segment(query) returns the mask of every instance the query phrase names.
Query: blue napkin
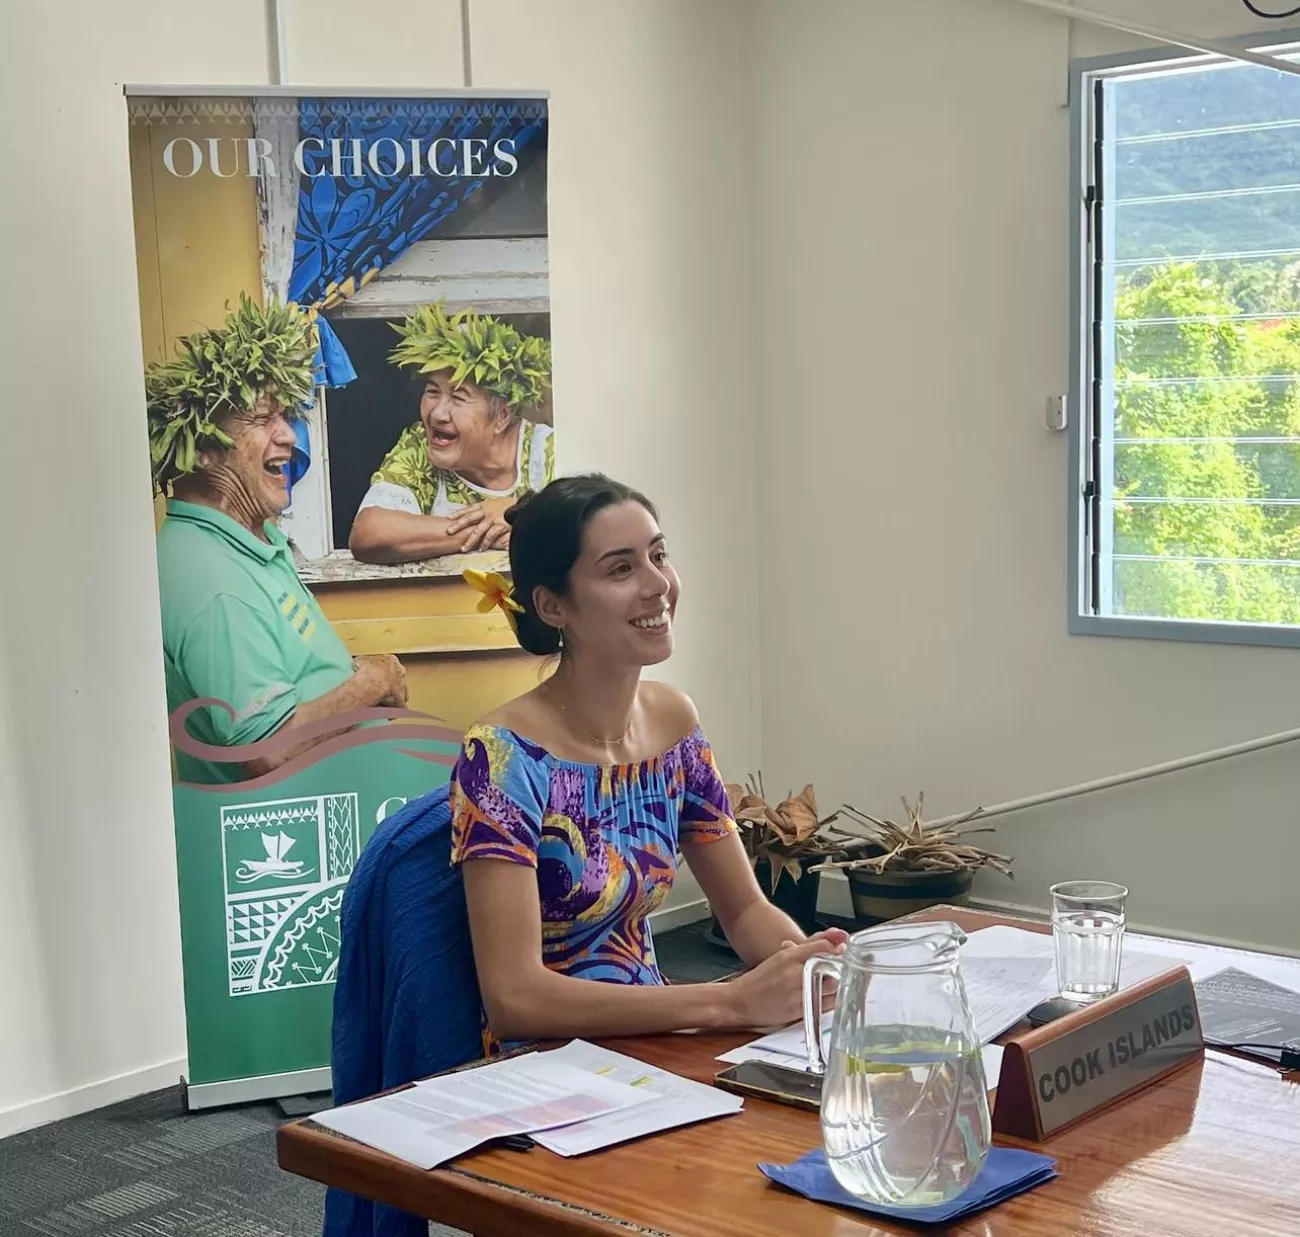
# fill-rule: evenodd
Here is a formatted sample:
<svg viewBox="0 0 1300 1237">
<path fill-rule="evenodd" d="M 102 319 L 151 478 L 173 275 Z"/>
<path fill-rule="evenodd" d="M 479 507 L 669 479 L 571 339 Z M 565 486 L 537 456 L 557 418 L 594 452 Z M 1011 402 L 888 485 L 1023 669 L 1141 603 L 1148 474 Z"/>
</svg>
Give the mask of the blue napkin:
<svg viewBox="0 0 1300 1237">
<path fill-rule="evenodd" d="M 1057 1176 L 1055 1161 L 1049 1157 L 1022 1150 L 993 1147 L 977 1177 L 963 1194 L 945 1203 L 922 1207 L 907 1208 L 869 1203 L 850 1194 L 836 1181 L 821 1150 L 810 1152 L 791 1165 L 759 1164 L 760 1171 L 771 1180 L 810 1199 L 891 1218 L 925 1224 L 948 1222 L 990 1207 Z"/>
</svg>

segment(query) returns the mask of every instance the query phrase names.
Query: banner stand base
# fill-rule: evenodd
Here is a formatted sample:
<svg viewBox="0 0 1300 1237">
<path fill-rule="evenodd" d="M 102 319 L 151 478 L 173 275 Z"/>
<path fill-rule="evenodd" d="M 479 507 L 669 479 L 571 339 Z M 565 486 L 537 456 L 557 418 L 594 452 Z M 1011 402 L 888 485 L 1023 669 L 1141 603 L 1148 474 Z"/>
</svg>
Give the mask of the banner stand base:
<svg viewBox="0 0 1300 1237">
<path fill-rule="evenodd" d="M 327 1067 L 203 1084 L 185 1084 L 184 1091 L 187 1111 L 196 1111 L 253 1102 L 324 1093 L 331 1091 L 331 1070 Z"/>
</svg>

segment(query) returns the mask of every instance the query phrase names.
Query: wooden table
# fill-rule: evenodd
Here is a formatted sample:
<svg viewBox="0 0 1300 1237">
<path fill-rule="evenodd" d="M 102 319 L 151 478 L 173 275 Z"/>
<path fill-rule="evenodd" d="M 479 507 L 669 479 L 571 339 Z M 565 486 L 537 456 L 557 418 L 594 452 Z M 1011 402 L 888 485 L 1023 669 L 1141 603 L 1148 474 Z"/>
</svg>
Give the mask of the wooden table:
<svg viewBox="0 0 1300 1237">
<path fill-rule="evenodd" d="M 277 1139 L 279 1165 L 290 1171 L 486 1237 L 671 1235 L 677 1237 L 870 1237 L 918 1231 L 801 1199 L 768 1183 L 754 1167 L 760 1161 L 788 1163 L 820 1143 L 816 1115 L 750 1098 L 739 1115 L 674 1131 L 572 1160 L 543 1151 L 489 1151 L 467 1156 L 442 1169 L 426 1173 L 304 1120 L 281 1128 Z M 951 1237 L 1295 1237 L 1300 1231 L 1300 1086 L 1264 1065 L 1210 1050 L 1203 1060 L 1036 1148 L 1058 1159 L 1058 1179 L 955 1225 L 929 1230 Z M 752 1036 L 672 1035 L 610 1042 L 611 1047 L 686 1077 L 708 1082 L 719 1067 L 714 1057 Z M 946 908 L 925 918 L 951 918 L 969 931 L 999 922 L 1046 930 L 1039 925 Z M 1264 969 L 1287 970 L 1300 980 L 1300 960 L 1266 959 Z M 1237 951 L 1212 950 L 1223 966 L 1241 962 Z M 1208 946 L 1188 946 L 1204 959 Z"/>
</svg>

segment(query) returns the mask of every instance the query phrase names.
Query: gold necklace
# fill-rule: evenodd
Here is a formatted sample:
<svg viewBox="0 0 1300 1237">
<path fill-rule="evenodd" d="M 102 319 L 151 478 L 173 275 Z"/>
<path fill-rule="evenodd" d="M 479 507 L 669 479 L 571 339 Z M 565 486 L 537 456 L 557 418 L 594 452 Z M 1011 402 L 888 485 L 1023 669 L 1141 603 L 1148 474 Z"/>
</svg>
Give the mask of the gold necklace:
<svg viewBox="0 0 1300 1237">
<path fill-rule="evenodd" d="M 633 727 L 633 721 L 631 717 L 625 730 L 621 735 L 615 738 L 603 738 L 595 735 L 585 729 L 571 717 L 567 708 L 564 703 L 555 697 L 553 689 L 548 686 L 547 693 L 564 717 L 567 725 L 581 736 L 596 745 L 603 747 L 613 747 L 626 741 Z"/>
</svg>

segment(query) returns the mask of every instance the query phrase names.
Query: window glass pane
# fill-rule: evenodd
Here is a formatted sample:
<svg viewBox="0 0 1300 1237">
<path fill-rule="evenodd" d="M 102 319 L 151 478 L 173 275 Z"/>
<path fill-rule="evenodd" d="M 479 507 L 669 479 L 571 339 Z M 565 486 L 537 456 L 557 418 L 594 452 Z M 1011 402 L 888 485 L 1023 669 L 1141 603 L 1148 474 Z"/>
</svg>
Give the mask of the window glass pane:
<svg viewBox="0 0 1300 1237">
<path fill-rule="evenodd" d="M 1300 624 L 1300 78 L 1245 64 L 1231 67 L 1166 70 L 1108 80 L 1103 128 L 1101 242 L 1105 262 L 1098 294 L 1103 344 L 1100 444 L 1101 581 L 1096 581 L 1099 613 L 1234 623 Z"/>
</svg>

